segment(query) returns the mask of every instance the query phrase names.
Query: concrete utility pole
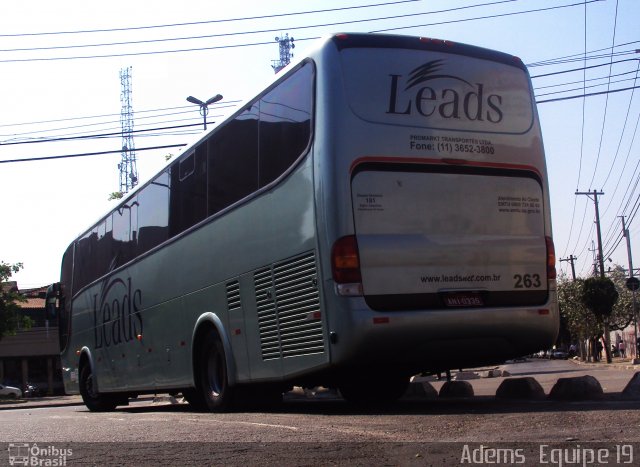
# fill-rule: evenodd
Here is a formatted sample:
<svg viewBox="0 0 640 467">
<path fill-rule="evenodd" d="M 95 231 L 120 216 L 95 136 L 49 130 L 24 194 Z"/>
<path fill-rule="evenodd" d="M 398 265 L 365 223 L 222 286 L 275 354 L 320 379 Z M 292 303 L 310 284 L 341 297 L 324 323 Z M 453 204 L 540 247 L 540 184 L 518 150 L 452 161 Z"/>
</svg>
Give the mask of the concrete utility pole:
<svg viewBox="0 0 640 467">
<path fill-rule="evenodd" d="M 576 256 L 570 255 L 570 257 L 564 259 L 562 258 L 558 261 L 563 262 L 570 262 L 572 274 L 572 278 L 574 282 L 576 279 L 575 266 L 574 262 L 577 258 Z"/>
<path fill-rule="evenodd" d="M 596 223 L 598 251 L 598 264 L 601 278 L 605 277 L 603 252 L 601 231 L 599 214 L 598 199 L 598 195 L 603 195 L 605 193 L 601 191 L 594 190 L 589 192 L 580 192 L 576 191 L 575 195 L 585 195 L 594 200 Z M 610 345 L 609 328 L 608 317 L 604 315 L 604 328 L 605 352 L 607 360 L 607 363 L 612 363 Z"/>
<path fill-rule="evenodd" d="M 633 363 L 639 363 L 638 358 L 638 319 L 636 297 L 636 291 L 634 287 L 631 291 L 632 291 L 633 308 L 634 326 L 634 341 L 633 356 L 634 358 Z M 629 277 L 634 279 L 634 273 L 632 259 L 632 255 L 630 241 L 630 234 L 628 230 L 625 225 L 625 216 L 618 216 L 621 218 L 622 224 L 623 235 L 626 239 L 627 252 L 628 256 L 629 272 Z"/>
<path fill-rule="evenodd" d="M 595 208 L 596 226 L 597 233 L 598 253 L 598 262 L 600 277 L 605 277 L 604 264 L 602 241 L 599 212 L 598 199 L 598 195 L 604 195 L 604 192 L 594 190 L 589 192 L 580 192 L 576 191 L 575 195 L 585 195 L 594 201 Z"/>
</svg>

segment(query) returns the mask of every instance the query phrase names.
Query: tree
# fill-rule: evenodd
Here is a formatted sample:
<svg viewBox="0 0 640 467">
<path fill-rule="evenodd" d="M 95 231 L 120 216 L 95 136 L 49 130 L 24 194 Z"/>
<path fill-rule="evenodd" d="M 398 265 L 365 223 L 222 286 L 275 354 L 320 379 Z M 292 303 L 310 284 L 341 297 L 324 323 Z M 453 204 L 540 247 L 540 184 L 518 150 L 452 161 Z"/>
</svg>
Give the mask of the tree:
<svg viewBox="0 0 640 467">
<path fill-rule="evenodd" d="M 584 281 L 582 292 L 582 302 L 598 319 L 604 323 L 605 352 L 607 357 L 607 362 L 611 364 L 611 354 L 609 346 L 609 327 L 608 323 L 614 307 L 619 297 L 619 294 L 612 280 L 606 277 L 590 277 Z"/>
<path fill-rule="evenodd" d="M 614 283 L 619 295 L 619 297 L 613 308 L 612 314 L 609 318 L 610 331 L 615 331 L 622 330 L 628 326 L 633 320 L 634 315 L 633 308 L 633 294 L 626 286 L 626 281 L 628 277 L 627 272 L 622 266 L 616 265 L 608 273 L 608 275 Z"/>
<path fill-rule="evenodd" d="M 22 316 L 19 312 L 20 308 L 17 303 L 25 300 L 15 289 L 10 287 L 8 282 L 12 275 L 17 272 L 23 267 L 22 263 L 10 264 L 0 261 L 0 341 L 4 336 L 15 335 L 18 328 L 31 328 L 32 320 L 28 317 Z"/>
<path fill-rule="evenodd" d="M 579 345 L 579 353 L 583 359 L 586 355 L 586 350 L 583 345 L 586 339 L 599 333 L 601 328 L 600 324 L 594 315 L 586 308 L 582 302 L 582 298 L 584 282 L 581 278 L 574 281 L 563 275 L 558 278 L 557 290 L 559 306 L 559 310 L 570 333 L 573 341 L 578 341 Z"/>
</svg>

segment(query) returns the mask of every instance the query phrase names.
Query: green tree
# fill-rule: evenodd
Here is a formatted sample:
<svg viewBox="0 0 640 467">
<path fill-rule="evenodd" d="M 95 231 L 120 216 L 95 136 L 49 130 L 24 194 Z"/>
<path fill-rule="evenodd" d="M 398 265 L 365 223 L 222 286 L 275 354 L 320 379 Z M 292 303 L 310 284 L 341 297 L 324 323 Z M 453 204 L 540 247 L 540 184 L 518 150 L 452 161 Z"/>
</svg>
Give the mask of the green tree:
<svg viewBox="0 0 640 467">
<path fill-rule="evenodd" d="M 582 279 L 572 280 L 565 275 L 558 277 L 558 299 L 560 312 L 568 329 L 571 334 L 573 341 L 577 340 L 579 344 L 579 354 L 583 359 L 587 356 L 587 351 L 584 347 L 584 343 L 586 339 L 600 333 L 601 325 L 595 316 L 583 305 L 582 298 L 584 282 Z"/>
<path fill-rule="evenodd" d="M 607 277 L 590 277 L 584 281 L 582 292 L 582 302 L 604 325 L 605 352 L 607 357 L 607 362 L 611 364 L 611 354 L 609 340 L 609 318 L 613 311 L 614 306 L 618 300 L 619 294 L 612 280 Z"/>
<path fill-rule="evenodd" d="M 0 341 L 4 336 L 15 335 L 18 328 L 30 328 L 32 323 L 31 319 L 20 314 L 20 306 L 16 303 L 26 301 L 18 292 L 10 287 L 8 282 L 12 275 L 17 272 L 23 267 L 22 263 L 10 264 L 0 261 Z"/>
<path fill-rule="evenodd" d="M 608 275 L 614 283 L 619 295 L 619 297 L 613 308 L 612 313 L 609 319 L 610 331 L 616 331 L 621 330 L 627 327 L 633 320 L 633 294 L 626 286 L 626 281 L 628 277 L 626 270 L 622 266 L 616 265 L 608 273 Z"/>
</svg>

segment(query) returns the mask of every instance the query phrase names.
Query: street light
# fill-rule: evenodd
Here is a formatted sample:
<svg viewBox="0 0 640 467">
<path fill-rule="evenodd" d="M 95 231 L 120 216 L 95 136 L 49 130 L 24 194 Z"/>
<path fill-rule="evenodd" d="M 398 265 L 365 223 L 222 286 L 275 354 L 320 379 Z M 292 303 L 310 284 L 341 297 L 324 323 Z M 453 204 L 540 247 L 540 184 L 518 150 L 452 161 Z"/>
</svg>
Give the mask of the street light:
<svg viewBox="0 0 640 467">
<path fill-rule="evenodd" d="M 220 94 L 217 94 L 209 99 L 205 102 L 202 101 L 192 96 L 188 96 L 186 100 L 189 102 L 200 106 L 200 112 L 204 119 L 204 131 L 207 127 L 207 119 L 206 119 L 208 112 L 208 107 L 209 105 L 219 101 L 224 97 Z"/>
</svg>

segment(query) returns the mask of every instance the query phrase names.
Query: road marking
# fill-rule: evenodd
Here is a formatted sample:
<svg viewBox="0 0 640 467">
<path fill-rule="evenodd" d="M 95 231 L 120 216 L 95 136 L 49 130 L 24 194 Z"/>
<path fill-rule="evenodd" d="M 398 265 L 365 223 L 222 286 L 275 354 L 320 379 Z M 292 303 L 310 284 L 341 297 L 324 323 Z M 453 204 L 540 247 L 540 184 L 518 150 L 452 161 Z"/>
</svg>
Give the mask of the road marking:
<svg viewBox="0 0 640 467">
<path fill-rule="evenodd" d="M 279 428 L 286 429 L 292 431 L 298 431 L 299 429 L 298 427 L 292 426 L 272 424 L 254 422 L 240 421 L 235 421 L 215 420 L 216 423 L 223 424 L 233 424 L 255 426 L 259 427 L 272 428 Z M 196 419 L 192 418 L 191 421 L 202 421 L 202 419 Z"/>
</svg>

